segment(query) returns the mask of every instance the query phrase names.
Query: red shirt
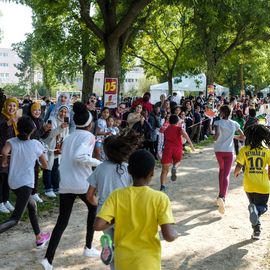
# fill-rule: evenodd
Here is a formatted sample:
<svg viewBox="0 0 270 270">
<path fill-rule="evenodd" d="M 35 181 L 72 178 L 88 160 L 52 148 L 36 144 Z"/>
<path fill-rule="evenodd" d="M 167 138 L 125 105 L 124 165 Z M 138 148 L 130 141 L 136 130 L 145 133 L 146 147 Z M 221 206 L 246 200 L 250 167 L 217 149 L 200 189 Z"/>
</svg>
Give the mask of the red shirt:
<svg viewBox="0 0 270 270">
<path fill-rule="evenodd" d="M 182 140 L 181 136 L 182 132 L 182 128 L 180 126 L 174 125 L 169 125 L 169 127 L 164 131 L 164 135 L 165 147 L 175 147 L 183 149 L 182 148 Z"/>
<path fill-rule="evenodd" d="M 143 109 L 147 110 L 149 113 L 153 111 L 153 105 L 148 101 L 149 102 L 145 102 L 144 103 L 143 98 L 138 98 L 138 99 L 134 101 L 131 107 L 132 109 L 136 108 L 137 105 L 142 105 Z"/>
</svg>

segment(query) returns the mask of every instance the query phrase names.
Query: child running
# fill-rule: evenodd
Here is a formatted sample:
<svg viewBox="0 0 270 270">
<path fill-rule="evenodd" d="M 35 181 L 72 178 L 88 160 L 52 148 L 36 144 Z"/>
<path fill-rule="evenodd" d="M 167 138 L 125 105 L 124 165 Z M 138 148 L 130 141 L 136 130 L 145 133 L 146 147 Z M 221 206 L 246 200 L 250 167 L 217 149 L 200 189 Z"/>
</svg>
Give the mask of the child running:
<svg viewBox="0 0 270 270">
<path fill-rule="evenodd" d="M 9 168 L 8 183 L 16 196 L 16 200 L 15 209 L 9 219 L 0 225 L 0 233 L 4 232 L 18 224 L 26 207 L 28 208 L 28 213 L 31 224 L 36 237 L 36 246 L 38 249 L 43 248 L 50 237 L 50 233 L 41 233 L 38 222 L 37 213 L 37 207 L 35 202 L 31 195 L 34 187 L 35 176 L 34 175 L 34 168 L 37 159 L 43 168 L 47 169 L 47 162 L 43 153 L 45 149 L 39 141 L 30 138 L 35 129 L 35 125 L 30 117 L 24 116 L 18 120 L 17 127 L 18 133 L 17 137 L 8 140 L 2 150 L 3 158 L 2 167 L 8 167 L 8 157 L 10 153 L 10 163 Z"/>
<path fill-rule="evenodd" d="M 96 166 L 100 164 L 100 161 L 92 157 L 95 141 L 94 135 L 90 132 L 91 128 L 92 116 L 84 104 L 80 102 L 76 102 L 73 106 L 74 114 L 74 121 L 76 125 L 76 130 L 64 140 L 61 153 L 62 153 L 61 162 L 59 168 L 60 174 L 59 197 L 59 215 L 50 240 L 44 259 L 41 263 L 45 270 L 49 270 L 53 269 L 52 264 L 57 247 L 64 232 L 68 224 L 74 202 L 78 196 L 86 205 L 88 209 L 86 243 L 83 254 L 85 256 L 92 257 L 96 257 L 101 254 L 92 246 L 93 234 L 94 234 L 93 225 L 96 214 L 96 207 L 90 204 L 85 197 L 89 186 L 87 179 L 92 172 L 92 166 Z"/>
<path fill-rule="evenodd" d="M 104 202 L 107 198 L 115 189 L 119 188 L 123 188 L 132 185 L 132 179 L 128 172 L 127 165 L 128 158 L 135 149 L 139 147 L 140 143 L 140 139 L 132 129 L 127 133 L 123 132 L 116 136 L 111 136 L 107 137 L 104 141 L 104 151 L 107 158 L 103 163 L 98 166 L 88 179 L 90 185 L 87 194 L 87 198 L 90 203 L 97 206 L 97 213 L 100 210 Z M 103 232 L 110 235 L 113 240 L 114 233 L 114 228 L 110 228 Z M 112 270 L 114 269 L 114 262 L 112 261 L 110 265 Z M 95 195 L 97 191 L 98 199 L 97 201 L 96 195 Z"/>
<path fill-rule="evenodd" d="M 155 160 L 152 154 L 145 150 L 137 150 L 130 156 L 128 164 L 128 170 L 133 179 L 133 186 L 128 187 L 116 190 L 108 197 L 97 216 L 94 226 L 95 230 L 107 230 L 114 222 L 115 226 L 115 233 L 114 237 L 115 247 L 115 268 L 118 270 L 161 270 L 161 247 L 159 238 L 157 236 L 159 225 L 164 239 L 171 242 L 179 236 L 173 228 L 174 219 L 172 213 L 170 201 L 167 195 L 159 191 L 153 190 L 148 186 L 154 173 Z"/>
<path fill-rule="evenodd" d="M 234 145 L 233 140 L 234 138 L 243 139 L 244 137 L 242 130 L 240 129 L 240 125 L 236 122 L 229 119 L 231 113 L 231 109 L 228 105 L 224 105 L 220 107 L 220 120 L 214 122 L 215 134 L 215 139 L 216 141 L 214 145 L 214 149 L 215 153 L 219 166 L 219 192 L 216 203 L 218 207 L 218 211 L 222 214 L 226 213 L 225 212 L 225 199 L 228 191 L 229 183 L 229 177 L 232 165 L 233 159 Z M 236 131 L 240 135 L 236 137 L 234 135 Z"/>
<path fill-rule="evenodd" d="M 176 171 L 182 159 L 183 152 L 182 137 L 186 139 L 190 146 L 193 152 L 194 150 L 193 145 L 188 135 L 180 126 L 180 118 L 176 115 L 171 115 L 169 119 L 170 126 L 164 131 L 164 139 L 165 143 L 161 162 L 162 164 L 162 169 L 160 179 L 161 182 L 160 191 L 166 192 L 167 188 L 165 185 L 167 181 L 167 177 L 171 163 L 173 165 L 171 171 L 171 180 L 175 182 L 177 178 Z"/>
<path fill-rule="evenodd" d="M 270 146 L 270 129 L 262 125 L 253 125 L 245 130 L 246 141 L 245 139 L 245 146 L 241 148 L 238 156 L 237 157 L 237 164 L 234 173 L 235 177 L 238 177 L 243 166 L 245 167 L 243 182 L 244 188 L 250 204 L 249 204 L 248 208 L 250 216 L 250 220 L 253 230 L 252 239 L 260 239 L 261 225 L 259 217 L 266 212 L 268 207 L 267 205 L 269 197 L 270 161 L 270 150 L 268 149 Z M 265 170 L 267 166 L 269 170 Z"/>
</svg>

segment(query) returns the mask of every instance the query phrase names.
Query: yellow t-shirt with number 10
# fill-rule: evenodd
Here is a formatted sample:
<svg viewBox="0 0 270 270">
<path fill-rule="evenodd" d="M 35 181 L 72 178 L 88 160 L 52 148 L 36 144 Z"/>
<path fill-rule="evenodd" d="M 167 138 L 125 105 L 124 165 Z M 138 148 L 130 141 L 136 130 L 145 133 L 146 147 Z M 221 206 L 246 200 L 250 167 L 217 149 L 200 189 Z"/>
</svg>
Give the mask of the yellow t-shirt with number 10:
<svg viewBox="0 0 270 270">
<path fill-rule="evenodd" d="M 136 187 L 132 186 L 123 189 L 119 189 L 115 191 L 108 197 L 97 216 L 109 222 L 115 219 L 114 249 L 115 267 L 118 270 L 161 270 L 161 250 L 160 241 L 158 235 L 158 225 L 174 223 L 174 219 L 172 215 L 171 205 L 168 196 L 161 192 L 152 189 L 146 186 Z"/>
<path fill-rule="evenodd" d="M 245 166 L 244 177 L 243 181 L 244 189 L 247 192 L 252 193 L 269 194 L 268 166 L 270 165 L 270 150 L 264 147 L 258 148 L 250 149 L 250 146 L 245 146 L 240 149 L 240 151 L 236 161 L 240 164 Z"/>
</svg>

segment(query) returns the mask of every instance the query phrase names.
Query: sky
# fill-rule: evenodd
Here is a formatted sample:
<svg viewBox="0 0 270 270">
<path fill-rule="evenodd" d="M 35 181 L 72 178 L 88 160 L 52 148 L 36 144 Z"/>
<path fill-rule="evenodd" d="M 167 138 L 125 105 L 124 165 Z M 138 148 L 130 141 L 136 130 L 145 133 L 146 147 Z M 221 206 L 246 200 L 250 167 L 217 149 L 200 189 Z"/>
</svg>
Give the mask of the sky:
<svg viewBox="0 0 270 270">
<path fill-rule="evenodd" d="M 2 33 L 2 38 L 0 42 L 0 48 L 11 48 L 11 44 L 26 40 L 25 39 L 25 33 L 32 33 L 32 21 L 31 17 L 32 13 L 30 8 L 25 6 L 14 3 L 4 2 L 0 1 L 0 10 L 1 14 L 0 19 L 0 28 Z"/>
</svg>

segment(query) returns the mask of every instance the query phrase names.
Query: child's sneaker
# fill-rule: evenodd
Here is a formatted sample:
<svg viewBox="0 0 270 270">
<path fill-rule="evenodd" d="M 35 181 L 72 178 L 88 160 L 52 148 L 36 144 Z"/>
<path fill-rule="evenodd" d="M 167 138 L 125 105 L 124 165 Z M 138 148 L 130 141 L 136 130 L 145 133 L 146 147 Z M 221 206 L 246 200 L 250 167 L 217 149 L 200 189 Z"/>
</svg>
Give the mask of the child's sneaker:
<svg viewBox="0 0 270 270">
<path fill-rule="evenodd" d="M 41 264 L 43 268 L 41 269 L 48 270 L 53 270 L 53 266 L 48 262 L 47 258 L 46 258 L 42 260 L 40 264 Z"/>
<path fill-rule="evenodd" d="M 45 245 L 50 239 L 51 234 L 49 233 L 40 233 L 40 237 L 37 241 L 36 239 L 36 248 L 38 249 L 42 249 Z"/>
<path fill-rule="evenodd" d="M 48 197 L 52 198 L 56 198 L 57 197 L 55 193 L 52 191 L 48 191 L 50 192 L 45 192 L 45 195 Z"/>
<path fill-rule="evenodd" d="M 109 265 L 112 262 L 113 258 L 113 247 L 112 240 L 110 236 L 111 235 L 105 234 L 101 236 L 100 240 L 102 248 L 101 255 L 100 257 L 102 261 L 105 265 Z"/>
<path fill-rule="evenodd" d="M 258 224 L 259 217 L 258 216 L 258 212 L 256 206 L 257 205 L 250 203 L 252 204 L 249 204 L 248 208 L 250 216 L 249 217 L 251 224 L 254 226 Z"/>
<path fill-rule="evenodd" d="M 176 181 L 177 177 L 176 172 L 176 168 L 173 164 L 171 171 L 171 181 Z"/>
<path fill-rule="evenodd" d="M 86 247 L 84 249 L 83 255 L 87 257 L 99 257 L 101 254 L 101 252 L 95 248 L 93 247 L 90 248 L 90 249 Z"/>
<path fill-rule="evenodd" d="M 224 198 L 218 198 L 217 200 L 218 210 L 220 214 L 224 214 L 225 212 L 225 203 L 223 199 Z"/>
<path fill-rule="evenodd" d="M 13 205 L 8 201 L 7 200 L 4 204 L 7 209 L 11 212 L 13 212 L 15 209 Z"/>
<path fill-rule="evenodd" d="M 37 193 L 33 195 L 32 196 L 33 200 L 37 201 L 35 202 L 43 203 L 43 201 L 39 196 Z"/>
<path fill-rule="evenodd" d="M 260 233 L 262 232 L 258 231 L 254 231 L 251 237 L 251 238 L 255 240 L 259 240 L 260 238 Z"/>
<path fill-rule="evenodd" d="M 10 212 L 6 207 L 4 203 L 0 203 L 0 212 L 3 213 L 10 213 Z"/>
<path fill-rule="evenodd" d="M 167 194 L 167 187 L 163 185 L 160 186 L 160 191 L 165 192 L 163 193 Z"/>
</svg>

